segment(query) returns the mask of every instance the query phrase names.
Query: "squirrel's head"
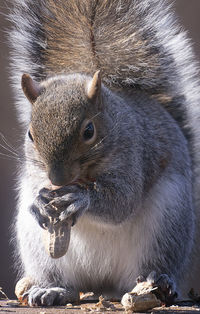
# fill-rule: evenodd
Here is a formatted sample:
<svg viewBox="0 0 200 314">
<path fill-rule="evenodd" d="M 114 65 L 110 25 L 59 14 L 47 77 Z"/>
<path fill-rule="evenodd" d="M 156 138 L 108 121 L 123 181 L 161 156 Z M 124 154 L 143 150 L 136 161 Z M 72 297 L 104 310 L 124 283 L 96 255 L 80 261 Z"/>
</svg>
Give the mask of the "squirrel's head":
<svg viewBox="0 0 200 314">
<path fill-rule="evenodd" d="M 25 95 L 32 104 L 32 114 L 29 132 L 28 132 L 30 144 L 33 146 L 44 165 L 51 183 L 58 186 L 69 184 L 81 180 L 89 180 L 94 179 L 95 173 L 100 165 L 104 157 L 103 141 L 108 132 L 105 122 L 102 124 L 103 118 L 102 90 L 100 73 L 99 71 L 94 74 L 93 78 L 81 74 L 65 75 L 61 75 L 48 79 L 40 84 L 34 81 L 29 75 L 25 74 L 22 77 L 22 87 Z"/>
</svg>

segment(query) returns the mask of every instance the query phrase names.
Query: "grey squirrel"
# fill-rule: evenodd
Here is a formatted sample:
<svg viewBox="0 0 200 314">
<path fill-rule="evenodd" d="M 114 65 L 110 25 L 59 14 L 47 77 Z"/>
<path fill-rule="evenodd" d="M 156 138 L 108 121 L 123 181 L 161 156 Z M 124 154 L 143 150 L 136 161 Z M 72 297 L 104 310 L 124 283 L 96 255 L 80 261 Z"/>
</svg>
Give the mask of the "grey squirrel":
<svg viewBox="0 0 200 314">
<path fill-rule="evenodd" d="M 194 58 L 189 41 L 176 22 L 170 6 L 166 1 L 156 0 L 95 0 L 68 0 L 37 0 L 15 0 L 11 17 L 15 25 L 11 35 L 13 51 L 13 81 L 17 91 L 19 116 L 26 132 L 24 145 L 25 161 L 21 169 L 18 208 L 16 220 L 16 237 L 22 276 L 31 278 L 32 286 L 26 294 L 30 305 L 53 305 L 76 301 L 80 291 L 90 291 L 108 298 L 120 298 L 134 287 L 137 277 L 141 275 L 146 278 L 155 271 L 153 280 L 162 286 L 165 281 L 166 299 L 175 296 L 179 292 L 183 273 L 188 265 L 194 243 L 195 225 L 195 210 L 198 206 L 196 192 L 199 188 L 197 165 L 199 161 L 199 85 Z M 65 222 L 72 217 L 73 223 L 69 247 L 65 255 L 57 259 L 52 259 L 45 250 L 42 240 L 43 229 L 49 224 L 49 217 L 56 215 L 52 205 L 57 207 L 56 220 Z M 22 90 L 20 85 L 22 75 Z M 58 189 L 52 191 L 55 185 Z"/>
</svg>

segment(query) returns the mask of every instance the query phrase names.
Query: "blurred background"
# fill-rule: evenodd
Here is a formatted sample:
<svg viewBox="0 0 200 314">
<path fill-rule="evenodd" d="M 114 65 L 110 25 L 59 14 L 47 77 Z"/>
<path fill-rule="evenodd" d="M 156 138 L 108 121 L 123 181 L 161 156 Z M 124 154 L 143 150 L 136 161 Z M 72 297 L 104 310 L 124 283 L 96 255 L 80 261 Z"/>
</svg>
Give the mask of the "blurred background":
<svg viewBox="0 0 200 314">
<path fill-rule="evenodd" d="M 12 245 L 10 244 L 12 235 L 11 226 L 15 212 L 16 198 L 17 194 L 15 190 L 16 184 L 17 167 L 14 161 L 7 158 L 5 159 L 0 157 L 0 240 L 0 286 L 10 298 L 14 297 L 15 274 L 14 270 L 12 253 L 13 251 Z M 0 2 L 0 131 L 13 146 L 18 147 L 20 142 L 20 130 L 17 123 L 16 114 L 14 107 L 14 98 L 10 84 L 9 57 L 9 51 L 5 32 L 9 30 L 9 24 L 6 19 L 6 15 L 8 11 L 8 1 L 3 2 L 2 0 Z M 188 30 L 188 34 L 192 38 L 197 59 L 200 59 L 200 0 L 175 0 L 174 3 L 177 14 L 184 29 Z M 3 151 L 0 147 L 0 152 L 4 152 Z"/>
</svg>

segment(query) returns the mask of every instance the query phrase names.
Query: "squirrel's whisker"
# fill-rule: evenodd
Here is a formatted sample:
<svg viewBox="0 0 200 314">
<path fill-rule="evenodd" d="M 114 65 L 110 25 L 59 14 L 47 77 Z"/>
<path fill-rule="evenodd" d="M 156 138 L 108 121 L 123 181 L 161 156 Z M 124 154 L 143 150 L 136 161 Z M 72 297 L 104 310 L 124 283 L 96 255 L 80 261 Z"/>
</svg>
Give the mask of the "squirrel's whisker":
<svg viewBox="0 0 200 314">
<path fill-rule="evenodd" d="M 2 144 L 0 144 L 0 147 L 4 149 L 6 151 L 10 153 L 15 156 L 18 156 L 18 154 L 14 152 L 7 147 Z"/>
<path fill-rule="evenodd" d="M 0 132 L 0 136 L 3 142 L 6 146 L 5 146 L 2 144 L 0 144 L 1 147 L 10 152 L 16 155 L 18 155 L 18 154 L 15 148 L 9 143 L 8 142 L 3 134 Z"/>
<path fill-rule="evenodd" d="M 111 133 L 112 135 L 113 130 L 116 129 L 117 125 L 118 127 L 118 123 L 116 123 L 107 135 L 104 137 L 92 147 L 91 147 L 90 151 L 93 150 L 95 150 L 99 148 L 100 146 Z"/>
<path fill-rule="evenodd" d="M 98 113 L 91 117 L 91 120 L 95 118 L 101 114 L 101 112 L 98 112 Z"/>
<path fill-rule="evenodd" d="M 94 159 L 94 157 L 98 157 L 100 149 L 102 145 L 105 140 L 112 132 L 117 126 L 118 124 L 116 123 L 112 129 L 111 129 L 109 133 L 93 146 L 83 155 L 81 157 L 81 164 L 83 164 Z"/>
<path fill-rule="evenodd" d="M 20 158 L 12 155 L 10 155 L 3 153 L 0 152 L 0 156 L 5 157 L 9 159 L 17 160 L 20 161 Z"/>
</svg>

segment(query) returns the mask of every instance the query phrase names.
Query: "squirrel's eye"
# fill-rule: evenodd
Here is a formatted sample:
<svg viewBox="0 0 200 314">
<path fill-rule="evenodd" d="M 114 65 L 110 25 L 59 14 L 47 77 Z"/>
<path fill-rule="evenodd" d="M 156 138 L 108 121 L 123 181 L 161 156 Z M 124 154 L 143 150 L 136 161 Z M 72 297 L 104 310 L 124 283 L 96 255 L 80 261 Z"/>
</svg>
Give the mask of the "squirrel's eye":
<svg viewBox="0 0 200 314">
<path fill-rule="evenodd" d="M 28 134 L 28 135 L 32 142 L 34 141 L 31 133 L 29 129 Z"/>
<path fill-rule="evenodd" d="M 92 138 L 94 135 L 94 126 L 92 122 L 90 122 L 86 125 L 83 135 L 84 140 L 87 141 L 91 139 L 92 139 Z"/>
</svg>

